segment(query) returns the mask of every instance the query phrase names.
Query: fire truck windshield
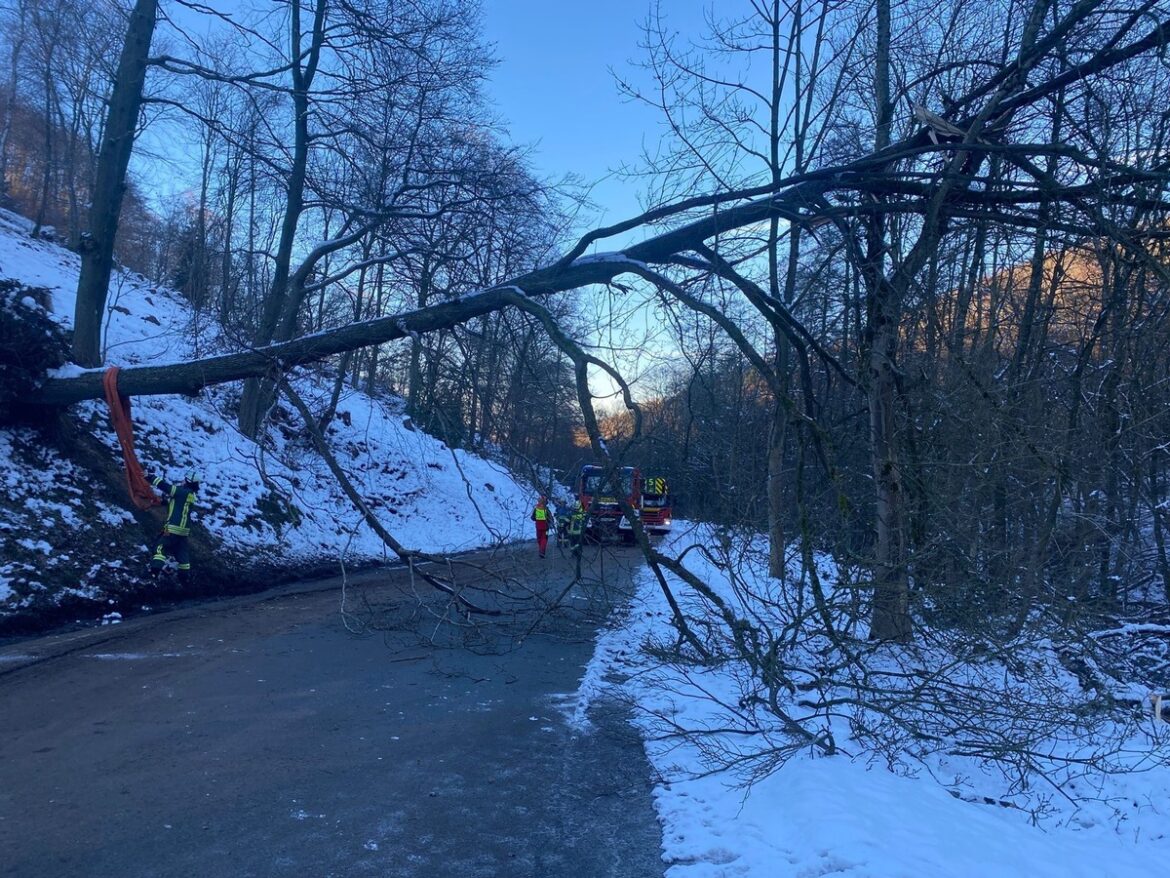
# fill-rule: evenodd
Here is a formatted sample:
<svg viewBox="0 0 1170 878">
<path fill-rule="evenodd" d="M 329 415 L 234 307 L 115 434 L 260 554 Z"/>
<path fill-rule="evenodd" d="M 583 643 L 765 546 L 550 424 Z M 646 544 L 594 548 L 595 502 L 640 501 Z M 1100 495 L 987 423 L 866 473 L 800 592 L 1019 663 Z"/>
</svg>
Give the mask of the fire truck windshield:
<svg viewBox="0 0 1170 878">
<path fill-rule="evenodd" d="M 604 483 L 604 472 L 600 470 L 592 470 L 583 473 L 583 493 L 592 496 L 614 496 L 612 487 Z M 633 472 L 631 468 L 621 471 L 621 496 L 629 497 L 633 490 Z"/>
</svg>

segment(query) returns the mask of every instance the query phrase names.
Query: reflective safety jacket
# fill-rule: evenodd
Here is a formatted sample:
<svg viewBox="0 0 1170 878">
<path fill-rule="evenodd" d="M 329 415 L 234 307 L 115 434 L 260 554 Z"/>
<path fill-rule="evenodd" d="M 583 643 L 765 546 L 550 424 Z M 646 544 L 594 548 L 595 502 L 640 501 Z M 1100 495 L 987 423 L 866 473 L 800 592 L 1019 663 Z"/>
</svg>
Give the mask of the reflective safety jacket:
<svg viewBox="0 0 1170 878">
<path fill-rule="evenodd" d="M 538 522 L 543 521 L 548 521 L 550 518 L 548 507 L 538 505 L 534 510 L 531 517 L 533 520 Z"/>
<path fill-rule="evenodd" d="M 582 534 L 584 530 L 586 519 L 586 514 L 584 509 L 579 503 L 571 512 L 569 520 L 569 534 L 575 536 Z"/>
<path fill-rule="evenodd" d="M 168 502 L 167 519 L 163 529 L 164 533 L 180 536 L 190 536 L 190 512 L 197 499 L 195 492 L 183 485 L 173 485 L 161 477 L 157 477 L 152 480 L 152 485 L 159 489 Z"/>
</svg>

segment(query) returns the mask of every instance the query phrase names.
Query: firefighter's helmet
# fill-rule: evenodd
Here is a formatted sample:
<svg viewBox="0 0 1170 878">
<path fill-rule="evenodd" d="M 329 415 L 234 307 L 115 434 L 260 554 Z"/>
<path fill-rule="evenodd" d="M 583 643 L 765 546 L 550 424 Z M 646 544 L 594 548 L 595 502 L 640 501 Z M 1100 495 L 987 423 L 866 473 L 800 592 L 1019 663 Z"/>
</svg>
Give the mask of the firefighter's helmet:
<svg viewBox="0 0 1170 878">
<path fill-rule="evenodd" d="M 200 472 L 194 468 L 189 468 L 184 474 L 184 481 L 188 484 L 198 485 L 202 481 Z"/>
</svg>

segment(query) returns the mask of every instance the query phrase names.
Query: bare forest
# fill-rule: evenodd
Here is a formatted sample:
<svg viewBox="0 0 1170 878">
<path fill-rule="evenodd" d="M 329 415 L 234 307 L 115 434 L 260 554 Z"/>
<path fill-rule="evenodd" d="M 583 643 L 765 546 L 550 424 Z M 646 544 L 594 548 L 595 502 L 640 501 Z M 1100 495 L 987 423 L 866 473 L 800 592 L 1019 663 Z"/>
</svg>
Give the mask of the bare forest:
<svg viewBox="0 0 1170 878">
<path fill-rule="evenodd" d="M 650 5 L 629 71 L 615 71 L 614 98 L 653 106 L 668 134 L 623 169 L 646 212 L 605 228 L 582 228 L 588 190 L 572 175 L 543 179 L 484 96 L 493 61 L 472 2 L 259 1 L 225 13 L 181 0 L 5 0 L 0 8 L 0 202 L 83 254 L 84 266 L 72 341 L 73 360 L 90 368 L 111 361 L 100 334 L 113 262 L 181 291 L 217 341 L 197 362 L 123 371 L 127 394 L 195 392 L 209 383 L 239 381 L 239 429 L 258 439 L 288 404 L 319 433 L 346 387 L 405 398 L 413 423 L 458 447 L 497 449 L 541 485 L 585 463 L 638 465 L 668 478 L 679 516 L 710 523 L 711 543 L 692 547 L 739 585 L 736 601 L 716 593 L 687 563 L 632 527 L 675 612 L 676 643 L 660 645 L 671 661 L 699 666 L 735 658 L 751 671 L 742 702 L 725 707 L 742 721 L 780 729 L 768 753 L 712 752 L 713 759 L 769 768 L 801 748 L 835 751 L 823 718 L 846 712 L 877 751 L 950 746 L 1033 772 L 1042 742 L 1107 723 L 1136 724 L 1144 704 L 1115 697 L 1114 680 L 1167 688 L 1170 660 L 1170 12 L 1168 0 L 993 0 L 989 2 L 754 0 L 714 5 L 703 32 L 680 34 Z M 1027 695 L 974 683 L 968 669 L 992 658 L 1018 670 L 1036 643 L 1057 643 L 1060 668 L 1034 667 Z M 101 397 L 99 372 L 41 381 L 31 408 Z M 309 412 L 281 380 L 292 369 L 315 369 L 334 382 L 333 406 Z M 1043 677 L 1062 669 L 1081 679 L 1085 703 L 1044 696 Z M 182 195 L 160 200 L 151 189 L 163 175 L 190 181 Z M 1076 759 L 1104 770 L 1113 766 L 1110 741 Z M 757 561 L 770 576 L 765 594 L 742 572 Z M 820 580 L 820 557 L 838 565 L 834 582 Z"/>
</svg>

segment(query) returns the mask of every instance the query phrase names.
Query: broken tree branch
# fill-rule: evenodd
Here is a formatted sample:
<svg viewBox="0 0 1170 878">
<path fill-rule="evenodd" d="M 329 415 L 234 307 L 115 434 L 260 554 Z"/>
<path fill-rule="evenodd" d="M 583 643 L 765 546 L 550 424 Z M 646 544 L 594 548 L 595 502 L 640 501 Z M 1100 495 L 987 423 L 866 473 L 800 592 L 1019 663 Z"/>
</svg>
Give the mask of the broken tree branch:
<svg viewBox="0 0 1170 878">
<path fill-rule="evenodd" d="M 316 449 L 357 511 L 361 513 L 366 523 L 391 550 L 410 567 L 411 571 L 439 590 L 448 594 L 469 612 L 491 616 L 501 615 L 500 611 L 481 607 L 469 600 L 454 586 L 418 568 L 419 562 L 432 562 L 449 563 L 449 558 L 406 548 L 384 527 L 359 493 L 332 453 L 309 408 L 287 380 L 282 378 L 280 382 L 281 390 L 297 410 Z"/>
</svg>

